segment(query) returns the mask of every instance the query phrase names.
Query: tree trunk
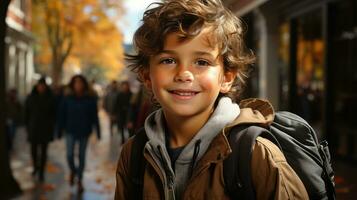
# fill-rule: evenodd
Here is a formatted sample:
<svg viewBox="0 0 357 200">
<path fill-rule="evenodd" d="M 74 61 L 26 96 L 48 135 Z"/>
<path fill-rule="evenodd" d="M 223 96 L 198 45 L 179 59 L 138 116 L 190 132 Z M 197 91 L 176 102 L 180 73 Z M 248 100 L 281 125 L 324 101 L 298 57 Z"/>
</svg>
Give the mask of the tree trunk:
<svg viewBox="0 0 357 200">
<path fill-rule="evenodd" d="M 7 11 L 10 1 L 11 0 L 1 0 L 0 9 L 0 70 L 0 174 L 1 172 L 0 179 L 0 199 L 7 199 L 15 196 L 21 194 L 21 190 L 18 184 L 14 178 L 10 166 L 9 155 L 7 151 L 6 137 L 5 122 L 5 102 L 6 97 L 5 74 L 5 39 L 7 27 L 6 22 Z"/>
<path fill-rule="evenodd" d="M 62 85 L 61 84 L 62 78 L 63 64 L 60 62 L 58 58 L 59 56 L 54 53 L 53 52 L 52 65 L 52 73 L 53 85 L 56 86 Z"/>
</svg>

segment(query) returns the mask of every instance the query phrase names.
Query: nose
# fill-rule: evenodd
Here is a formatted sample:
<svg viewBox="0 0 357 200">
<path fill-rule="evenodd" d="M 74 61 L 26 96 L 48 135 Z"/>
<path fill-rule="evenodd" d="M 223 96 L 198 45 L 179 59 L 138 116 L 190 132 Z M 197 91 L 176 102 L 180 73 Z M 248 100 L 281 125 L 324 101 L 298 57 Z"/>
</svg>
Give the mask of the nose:
<svg viewBox="0 0 357 200">
<path fill-rule="evenodd" d="M 178 67 L 178 70 L 176 75 L 174 79 L 177 82 L 192 82 L 194 80 L 194 76 L 192 72 L 186 67 Z"/>
</svg>

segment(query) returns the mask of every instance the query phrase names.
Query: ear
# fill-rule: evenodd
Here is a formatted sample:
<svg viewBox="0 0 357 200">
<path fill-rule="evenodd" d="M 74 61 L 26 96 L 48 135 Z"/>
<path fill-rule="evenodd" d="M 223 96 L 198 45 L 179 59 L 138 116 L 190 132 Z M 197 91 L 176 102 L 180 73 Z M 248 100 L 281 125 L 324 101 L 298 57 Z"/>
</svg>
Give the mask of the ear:
<svg viewBox="0 0 357 200">
<path fill-rule="evenodd" d="M 141 69 L 143 70 L 139 71 L 139 77 L 141 81 L 142 79 L 143 84 L 147 90 L 152 90 L 151 83 L 151 81 L 149 73 L 149 69 L 148 68 L 144 68 L 146 69 Z"/>
<path fill-rule="evenodd" d="M 236 73 L 232 72 L 225 72 L 222 83 L 221 82 L 221 87 L 220 92 L 223 93 L 228 93 L 230 90 L 233 84 L 236 77 Z"/>
</svg>

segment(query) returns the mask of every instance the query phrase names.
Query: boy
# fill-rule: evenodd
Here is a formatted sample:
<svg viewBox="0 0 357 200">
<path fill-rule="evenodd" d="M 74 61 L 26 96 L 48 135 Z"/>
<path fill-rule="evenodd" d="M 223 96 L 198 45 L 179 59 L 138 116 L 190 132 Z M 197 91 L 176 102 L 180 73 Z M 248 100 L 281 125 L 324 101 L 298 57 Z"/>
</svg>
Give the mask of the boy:
<svg viewBox="0 0 357 200">
<path fill-rule="evenodd" d="M 237 95 L 237 87 L 243 83 L 249 66 L 253 60 L 251 54 L 245 54 L 242 36 L 242 26 L 240 21 L 231 13 L 225 9 L 219 0 L 167 0 L 144 12 L 143 23 L 134 35 L 134 40 L 138 55 L 130 56 L 131 67 L 137 72 L 144 85 L 153 93 L 154 98 L 159 104 L 161 108 L 150 115 L 146 120 L 144 130 L 148 140 L 144 147 L 143 156 L 145 164 L 143 179 L 142 199 L 230 199 L 229 195 L 225 190 L 223 175 L 223 161 L 232 152 L 226 137 L 229 132 L 229 127 L 242 123 L 254 123 L 269 124 L 273 118 L 273 110 L 268 102 L 254 101 L 262 106 L 260 112 L 248 108 L 242 109 L 233 101 Z M 271 141 L 259 137 L 253 149 L 252 162 L 252 177 L 256 199 L 308 199 L 306 190 L 302 182 L 286 161 L 282 153 Z M 134 137 L 123 146 L 117 169 L 117 182 L 115 199 L 134 199 L 135 196 L 130 172 L 132 168 L 130 155 Z"/>
</svg>

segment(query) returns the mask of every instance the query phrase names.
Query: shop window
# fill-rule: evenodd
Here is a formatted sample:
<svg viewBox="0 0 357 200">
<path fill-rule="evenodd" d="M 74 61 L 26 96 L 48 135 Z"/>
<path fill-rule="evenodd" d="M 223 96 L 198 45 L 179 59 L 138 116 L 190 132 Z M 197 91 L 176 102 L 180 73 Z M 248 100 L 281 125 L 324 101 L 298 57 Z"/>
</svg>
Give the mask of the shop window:
<svg viewBox="0 0 357 200">
<path fill-rule="evenodd" d="M 297 113 L 309 122 L 321 136 L 323 121 L 322 122 L 324 112 L 323 109 L 324 104 L 323 99 L 325 87 L 324 82 L 324 43 L 322 35 L 322 12 L 320 9 L 308 13 L 296 19 L 297 40 L 296 47 L 296 77 L 297 107 Z"/>
<path fill-rule="evenodd" d="M 280 96 L 279 100 L 280 110 L 288 110 L 289 108 L 289 75 L 290 53 L 290 26 L 288 22 L 283 22 L 279 27 L 279 47 L 278 51 L 279 59 L 279 78 Z"/>
</svg>

